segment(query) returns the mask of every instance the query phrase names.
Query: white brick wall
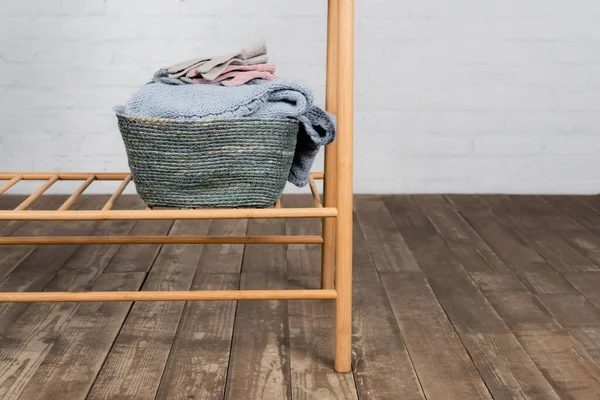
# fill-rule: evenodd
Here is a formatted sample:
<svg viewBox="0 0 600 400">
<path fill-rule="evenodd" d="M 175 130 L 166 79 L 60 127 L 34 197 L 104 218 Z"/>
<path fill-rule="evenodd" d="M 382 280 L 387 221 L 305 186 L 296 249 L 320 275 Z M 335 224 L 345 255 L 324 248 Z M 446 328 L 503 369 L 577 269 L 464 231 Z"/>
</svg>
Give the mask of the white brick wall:
<svg viewBox="0 0 600 400">
<path fill-rule="evenodd" d="M 356 155 L 355 187 L 357 192 L 550 193 L 597 193 L 600 189 L 600 3 L 592 0 L 356 0 Z M 296 77 L 312 86 L 321 105 L 324 101 L 326 1 L 233 0 L 1 0 L 0 5 L 0 170 L 124 170 L 128 165 L 111 108 L 123 102 L 162 65 L 197 55 L 233 50 L 264 37 L 281 75 Z M 95 191 L 107 190 L 107 186 L 94 186 Z"/>
</svg>

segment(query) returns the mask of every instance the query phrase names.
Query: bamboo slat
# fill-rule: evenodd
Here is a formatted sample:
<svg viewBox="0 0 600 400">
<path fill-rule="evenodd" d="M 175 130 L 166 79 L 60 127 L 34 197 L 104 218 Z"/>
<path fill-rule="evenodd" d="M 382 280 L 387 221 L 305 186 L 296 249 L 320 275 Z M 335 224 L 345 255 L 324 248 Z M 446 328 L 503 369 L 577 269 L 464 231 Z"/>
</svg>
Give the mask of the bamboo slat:
<svg viewBox="0 0 600 400">
<path fill-rule="evenodd" d="M 131 175 L 127 175 L 125 178 L 111 197 L 107 202 L 102 209 L 102 211 L 106 211 L 111 210 L 114 205 L 114 204 L 119 197 L 123 192 L 130 182 L 132 178 Z"/>
<path fill-rule="evenodd" d="M 15 209 L 15 211 L 20 211 L 24 210 L 28 207 L 38 198 L 46 191 L 56 182 L 59 180 L 59 176 L 55 175 L 51 178 L 31 195 L 18 206 Z"/>
<path fill-rule="evenodd" d="M 337 216 L 337 208 L 284 208 L 278 209 L 274 208 L 260 209 L 208 209 L 186 210 L 106 210 L 69 210 L 63 211 L 33 210 L 25 212 L 12 210 L 0 210 L 0 220 L 27 220 L 50 221 L 85 220 L 182 220 L 205 219 L 262 219 L 285 218 L 320 218 Z"/>
<path fill-rule="evenodd" d="M 4 193 L 16 184 L 22 179 L 22 178 L 21 174 L 10 179 L 9 182 L 8 182 L 1 187 L 0 188 L 0 195 Z"/>
<path fill-rule="evenodd" d="M 335 290 L 231 290 L 227 291 L 130 291 L 108 292 L 0 292 L 0 303 L 15 302 L 107 302 L 130 301 L 173 301 L 228 300 L 290 300 L 335 299 L 337 295 Z"/>
<path fill-rule="evenodd" d="M 52 178 L 53 176 L 58 175 L 60 180 L 85 180 L 90 176 L 94 176 L 96 180 L 105 180 L 122 181 L 131 173 L 126 172 L 119 172 L 115 173 L 111 172 L 78 172 L 74 173 L 70 172 L 59 173 L 51 172 L 14 172 L 10 173 L 6 172 L 0 172 L 0 180 L 9 180 L 19 176 L 24 180 L 47 180 Z M 311 172 L 310 176 L 317 180 L 324 179 L 324 172 Z"/>
<path fill-rule="evenodd" d="M 130 173 L 98 173 L 90 172 L 68 173 L 56 173 L 48 172 L 44 173 L 32 172 L 19 172 L 15 173 L 0 173 L 0 180 L 4 180 L 11 179 L 16 176 L 22 176 L 22 180 L 47 180 L 52 178 L 58 174 L 59 180 L 86 180 L 91 175 L 95 176 L 95 180 L 114 180 L 123 181 Z"/>
<path fill-rule="evenodd" d="M 319 194 L 318 189 L 316 186 L 315 180 L 311 177 L 309 177 L 309 184 L 313 199 L 315 207 L 320 208 L 324 207 L 321 203 L 320 195 Z"/>
<path fill-rule="evenodd" d="M 334 115 L 337 115 L 338 52 L 338 0 L 328 0 L 328 9 L 327 48 L 326 94 L 326 107 L 327 111 Z M 321 250 L 321 288 L 326 289 L 332 289 L 334 285 L 335 234 L 335 220 L 330 218 L 325 218 L 322 222 L 322 235 L 324 239 L 324 243 Z M 337 178 L 336 174 L 337 168 L 337 140 L 325 147 L 324 179 L 323 184 L 323 202 L 325 207 L 335 207 L 336 203 L 336 198 Z"/>
<path fill-rule="evenodd" d="M 0 237 L 0 245 L 72 245 L 95 244 L 321 244 L 324 240 L 319 236 L 24 236 L 18 237 L 15 236 L 11 237 Z"/>
<path fill-rule="evenodd" d="M 336 300 L 336 332 L 335 355 L 335 369 L 339 372 L 351 372 L 352 344 L 352 255 L 353 233 L 353 118 L 354 100 L 353 96 L 354 88 L 354 0 L 338 0 L 338 61 L 337 70 L 338 74 L 337 97 L 337 170 L 337 209 L 339 214 L 336 223 L 336 256 L 335 283 L 338 296 Z"/>
<path fill-rule="evenodd" d="M 61 211 L 68 210 L 83 193 L 91 184 L 94 180 L 95 178 L 93 175 L 88 177 L 85 181 L 65 202 L 58 210 Z"/>
</svg>

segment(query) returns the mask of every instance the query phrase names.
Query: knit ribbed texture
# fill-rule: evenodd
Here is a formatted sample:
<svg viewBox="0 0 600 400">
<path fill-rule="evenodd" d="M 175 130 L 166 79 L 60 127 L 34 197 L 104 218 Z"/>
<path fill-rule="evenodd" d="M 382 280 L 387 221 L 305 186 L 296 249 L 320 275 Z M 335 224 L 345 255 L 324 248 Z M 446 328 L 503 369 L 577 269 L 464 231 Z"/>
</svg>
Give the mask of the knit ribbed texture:
<svg viewBox="0 0 600 400">
<path fill-rule="evenodd" d="M 127 152 L 128 160 L 137 192 L 146 203 L 152 206 L 220 208 L 237 208 L 242 207 L 263 208 L 272 206 L 281 195 L 285 186 L 294 154 L 299 123 L 290 119 L 249 118 L 208 120 L 173 120 L 128 116 L 117 114 L 120 128 Z"/>
<path fill-rule="evenodd" d="M 335 123 L 333 117 L 313 104 L 313 96 L 309 88 L 299 83 L 285 79 L 277 79 L 272 81 L 256 80 L 242 86 L 226 87 L 217 84 L 171 85 L 157 82 L 148 84 L 141 88 L 126 105 L 115 108 L 118 113 L 125 115 L 182 120 L 198 120 L 208 118 L 234 118 L 253 117 L 276 118 L 293 118 L 301 123 L 292 167 L 289 176 L 289 181 L 300 187 L 305 186 L 308 182 L 309 173 L 320 146 L 331 143 L 335 137 Z"/>
</svg>

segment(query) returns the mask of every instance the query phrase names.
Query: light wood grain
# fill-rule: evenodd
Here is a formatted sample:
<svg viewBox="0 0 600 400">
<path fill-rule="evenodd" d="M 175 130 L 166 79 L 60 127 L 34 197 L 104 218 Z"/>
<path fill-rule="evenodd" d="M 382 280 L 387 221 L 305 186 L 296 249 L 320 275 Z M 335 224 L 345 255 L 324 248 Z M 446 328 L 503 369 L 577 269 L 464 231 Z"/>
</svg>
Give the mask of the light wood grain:
<svg viewBox="0 0 600 400">
<path fill-rule="evenodd" d="M 45 192 L 55 183 L 59 180 L 58 175 L 55 175 L 51 178 L 44 184 L 39 188 L 24 201 L 15 208 L 15 211 L 21 211 L 26 209 L 37 199 Z"/>
<path fill-rule="evenodd" d="M 338 7 L 338 0 L 328 0 L 327 43 L 326 86 L 326 110 L 333 115 L 337 115 L 338 75 L 338 22 L 339 18 Z M 321 288 L 326 289 L 332 289 L 334 285 L 335 251 L 335 218 L 323 218 L 322 223 L 322 234 L 324 241 L 321 254 Z M 325 207 L 335 207 L 337 198 L 337 140 L 325 147 L 323 194 L 323 200 Z"/>
<path fill-rule="evenodd" d="M 335 326 L 332 316 L 335 311 L 335 305 L 331 302 L 321 301 L 288 302 L 290 345 L 292 399 L 310 399 L 321 398 L 343 400 L 357 399 L 353 374 L 337 374 L 332 367 L 334 343 L 332 333 Z M 290 245 L 287 250 L 288 274 L 288 288 L 318 288 L 320 281 L 320 249 L 313 245 Z M 319 231 L 320 225 L 318 220 L 295 220 L 286 220 L 286 234 L 308 234 Z M 296 207 L 301 206 L 306 202 L 310 202 L 309 196 L 291 196 L 284 199 L 286 206 Z"/>
<path fill-rule="evenodd" d="M 131 175 L 127 175 L 116 190 L 103 207 L 101 211 L 107 211 L 112 209 L 114 205 L 114 204 L 129 184 L 130 183 L 132 179 Z"/>
<path fill-rule="evenodd" d="M 324 241 L 321 236 L 241 236 L 236 237 L 232 236 L 171 236 L 167 237 L 159 236 L 116 236 L 26 236 L 0 237 L 0 245 L 62 245 L 85 244 L 319 244 Z"/>
<path fill-rule="evenodd" d="M 0 195 L 4 193 L 9 190 L 9 189 L 15 185 L 20 181 L 21 181 L 22 177 L 21 175 L 17 175 L 17 176 L 12 177 L 9 181 L 0 187 Z"/>
<path fill-rule="evenodd" d="M 67 210 L 72 206 L 88 187 L 92 184 L 94 180 L 94 176 L 89 176 L 84 182 L 61 206 L 58 210 L 61 211 Z"/>
<path fill-rule="evenodd" d="M 336 308 L 335 349 L 335 369 L 339 372 L 350 372 L 352 357 L 351 347 L 352 337 L 352 285 L 353 203 L 353 154 L 354 70 L 354 0 L 338 0 L 338 51 L 337 74 L 337 166 L 336 170 L 337 180 L 337 196 L 336 205 L 338 212 L 338 217 L 336 221 L 336 254 L 335 285 L 337 292 Z"/>
<path fill-rule="evenodd" d="M 40 220 L 54 221 L 87 220 L 187 220 L 210 219 L 265 219 L 288 218 L 316 218 L 335 217 L 338 213 L 336 208 L 324 207 L 322 208 L 288 209 L 283 208 L 251 209 L 204 209 L 160 210 L 156 209 L 146 210 L 88 210 L 74 211 L 70 210 L 60 211 L 0 211 L 0 220 L 15 220 L 19 221 Z"/>
</svg>

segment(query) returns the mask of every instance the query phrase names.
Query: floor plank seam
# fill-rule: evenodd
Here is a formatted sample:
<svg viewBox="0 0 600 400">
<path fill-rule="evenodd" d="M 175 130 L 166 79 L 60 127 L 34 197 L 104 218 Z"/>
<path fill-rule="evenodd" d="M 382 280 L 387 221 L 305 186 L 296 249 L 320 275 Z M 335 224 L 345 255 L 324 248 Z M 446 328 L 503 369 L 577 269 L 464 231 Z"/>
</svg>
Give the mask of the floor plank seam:
<svg viewBox="0 0 600 400">
<path fill-rule="evenodd" d="M 126 322 L 133 309 L 135 302 L 131 302 L 128 310 L 125 316 L 121 322 L 121 325 L 116 335 L 115 335 L 111 345 L 103 360 L 101 365 L 96 374 L 89 387 L 85 397 L 88 398 L 96 383 L 98 378 L 106 364 L 106 362 L 118 339 L 122 332 Z M 160 245 L 153 258 L 148 269 L 145 274 L 145 276 L 140 285 L 138 290 L 142 290 L 142 289 L 150 274 L 150 272 L 154 267 L 154 265 L 160 254 L 164 245 Z M 172 229 L 174 225 L 174 220 L 169 227 L 166 236 L 168 236 Z"/>
<path fill-rule="evenodd" d="M 231 332 L 231 337 L 229 351 L 227 369 L 223 389 L 223 399 L 226 399 L 230 386 L 230 379 L 232 364 L 232 360 L 234 341 L 235 332 L 236 326 L 238 322 L 238 315 L 239 301 L 235 301 L 235 306 L 233 322 Z M 238 274 L 239 276 L 237 289 L 241 291 L 242 279 L 242 275 L 244 267 L 244 261 L 246 253 L 247 245 L 243 245 L 243 248 L 241 256 L 240 270 Z M 247 223 L 245 228 L 244 235 L 248 235 L 248 230 L 249 224 Z"/>
<path fill-rule="evenodd" d="M 534 360 L 524 347 L 522 342 L 501 316 L 500 318 L 506 327 L 530 360 L 537 368 L 556 394 L 559 393 L 553 382 Z M 500 316 L 496 307 L 489 301 L 488 297 L 474 279 L 471 273 L 465 269 L 459 259 L 457 259 L 463 270 L 470 280 L 480 293 L 486 300 L 494 312 Z M 479 234 L 476 228 L 470 223 L 468 219 L 452 202 L 445 194 L 444 198 L 451 206 L 460 217 L 483 242 L 487 243 Z M 455 331 L 482 379 L 492 398 L 494 398 L 488 384 L 483 377 L 479 368 L 475 363 L 471 354 L 466 347 L 462 338 L 452 323 L 452 325 Z M 455 257 L 454 251 L 448 246 L 448 242 L 445 237 L 441 234 L 422 207 L 417 204 L 417 207 L 422 210 L 424 214 L 432 224 L 438 234 Z M 450 320 L 445 308 L 435 292 L 433 292 L 447 317 Z M 500 223 L 495 215 L 493 215 L 492 210 L 488 207 L 488 215 Z M 525 398 L 529 397 L 523 393 L 522 388 L 518 388 Z M 488 245 L 492 252 L 496 253 L 491 246 Z M 488 261 L 482 257 L 486 262 Z"/>
<path fill-rule="evenodd" d="M 466 354 L 468 355 L 469 359 L 476 370 L 481 380 L 484 384 L 491 398 L 493 399 L 492 391 L 484 378 L 471 353 L 466 346 L 462 336 L 458 331 L 455 326 L 435 291 L 433 289 L 426 274 L 424 273 L 425 278 L 436 300 L 440 306 L 447 320 L 452 327 L 453 331 L 460 342 Z M 423 213 L 423 214 L 433 226 L 437 234 L 448 248 L 454 256 L 454 252 L 450 247 L 448 242 L 438 229 L 431 219 L 427 214 L 424 209 L 415 202 L 415 204 Z M 468 270 L 467 272 L 459 261 L 464 271 L 474 285 L 481 291 L 479 287 L 472 277 Z M 481 258 L 487 263 L 487 261 L 483 256 Z M 448 201 L 445 195 L 444 200 Z M 464 220 L 463 216 L 461 214 L 460 217 Z M 469 226 L 476 232 L 470 224 Z M 450 204 L 455 210 L 454 206 Z"/>
<path fill-rule="evenodd" d="M 179 318 L 177 322 L 177 328 L 173 337 L 170 344 L 168 353 L 161 374 L 158 385 L 156 387 L 156 392 L 154 398 L 157 399 L 160 392 L 160 389 L 164 379 L 166 370 L 170 360 L 173 353 L 173 348 L 175 341 L 179 335 L 181 331 L 183 318 L 186 314 L 186 310 L 189 306 L 190 302 L 186 301 L 181 311 Z M 191 286 L 195 280 L 200 268 L 202 258 L 202 254 L 204 251 L 205 246 L 202 244 L 201 253 L 198 259 L 194 273 L 191 280 L 190 290 L 193 290 Z M 174 222 L 166 236 L 169 236 L 171 230 L 175 223 Z M 206 230 L 210 229 L 211 220 Z M 159 254 L 163 247 L 158 251 L 158 255 Z M 149 271 L 147 275 L 149 277 Z"/>
<path fill-rule="evenodd" d="M 423 386 L 421 379 L 418 374 L 414 365 L 413 359 L 411 355 L 405 339 L 403 334 L 398 320 L 393 312 L 392 304 L 390 301 L 388 293 L 384 290 L 386 301 L 386 303 L 389 307 L 400 333 L 400 338 L 405 349 L 409 360 L 413 370 L 415 376 L 419 386 L 420 391 L 424 399 L 427 399 Z M 383 285 L 381 275 L 376 266 L 375 261 L 372 256 L 371 252 L 365 249 L 365 251 L 371 262 L 374 267 L 375 271 L 379 284 Z M 358 217 L 354 214 L 354 219 L 360 228 L 353 233 L 361 235 L 363 241 L 366 241 L 366 239 Z M 355 361 L 357 362 L 352 364 L 352 370 L 355 371 L 356 369 L 356 364 L 358 364 L 358 360 Z M 354 376 L 355 383 L 357 381 L 356 376 Z M 358 388 L 357 386 L 357 394 L 358 392 Z"/>
<path fill-rule="evenodd" d="M 561 209 L 549 199 L 542 197 L 541 198 L 544 202 L 550 206 L 558 213 L 570 221 L 580 229 L 596 237 L 600 240 L 600 233 L 590 229 L 580 222 L 579 219 Z M 590 261 L 593 264 L 600 267 L 600 261 L 596 261 L 592 259 L 586 254 L 582 252 L 580 248 L 571 246 L 574 250 Z M 543 224 L 552 231 L 558 236 L 564 239 L 563 236 L 564 232 L 551 227 L 546 224 Z M 600 214 L 597 210 L 588 206 L 589 210 L 596 214 Z M 585 203 L 582 204 L 586 205 Z"/>
</svg>

